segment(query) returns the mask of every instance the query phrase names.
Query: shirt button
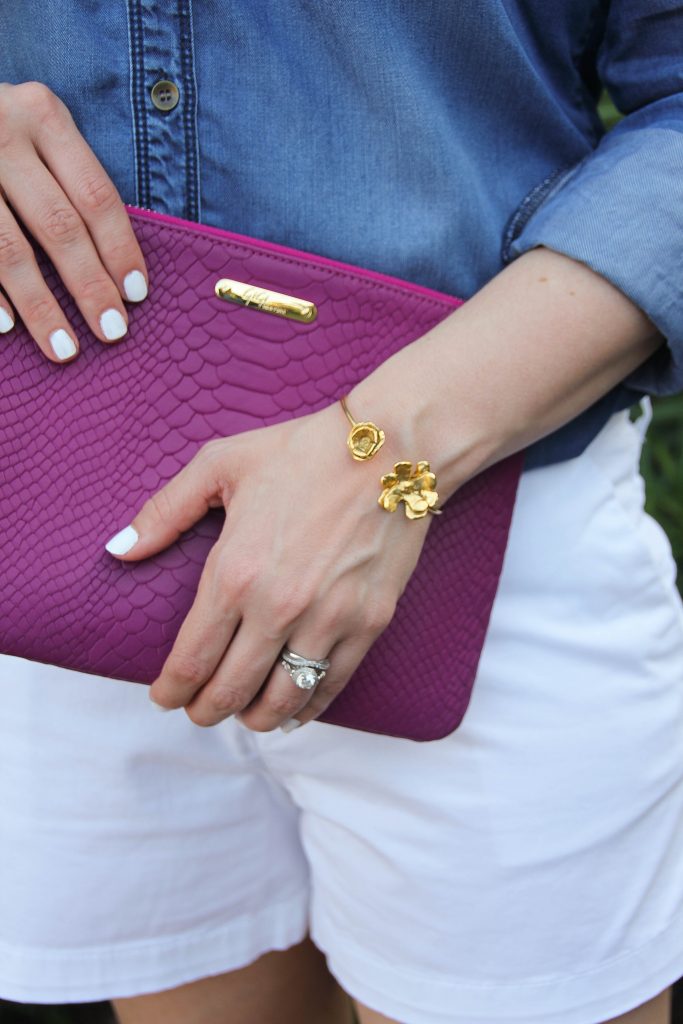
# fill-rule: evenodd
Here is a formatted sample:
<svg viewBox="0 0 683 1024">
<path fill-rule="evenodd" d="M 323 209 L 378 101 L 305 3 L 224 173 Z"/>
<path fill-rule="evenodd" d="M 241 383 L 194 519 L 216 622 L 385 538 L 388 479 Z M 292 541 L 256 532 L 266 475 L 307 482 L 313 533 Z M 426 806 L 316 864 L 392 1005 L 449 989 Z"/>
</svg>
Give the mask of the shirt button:
<svg viewBox="0 0 683 1024">
<path fill-rule="evenodd" d="M 174 82 L 167 80 L 158 80 L 151 89 L 151 96 L 153 104 L 158 110 L 165 111 L 169 111 L 175 108 L 179 101 L 179 90 Z"/>
</svg>

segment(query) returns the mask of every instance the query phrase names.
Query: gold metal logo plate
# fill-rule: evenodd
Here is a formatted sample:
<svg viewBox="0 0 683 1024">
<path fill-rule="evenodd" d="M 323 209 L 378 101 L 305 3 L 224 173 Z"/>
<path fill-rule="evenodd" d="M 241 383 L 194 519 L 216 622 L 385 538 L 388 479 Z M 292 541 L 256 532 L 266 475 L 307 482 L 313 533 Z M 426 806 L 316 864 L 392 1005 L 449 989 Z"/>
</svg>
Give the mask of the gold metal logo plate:
<svg viewBox="0 0 683 1024">
<path fill-rule="evenodd" d="M 227 279 L 219 279 L 215 286 L 215 294 L 220 298 L 247 307 L 252 307 L 271 314 L 305 323 L 313 322 L 317 315 L 317 308 L 314 303 L 307 300 L 279 293 L 243 282 Z"/>
</svg>

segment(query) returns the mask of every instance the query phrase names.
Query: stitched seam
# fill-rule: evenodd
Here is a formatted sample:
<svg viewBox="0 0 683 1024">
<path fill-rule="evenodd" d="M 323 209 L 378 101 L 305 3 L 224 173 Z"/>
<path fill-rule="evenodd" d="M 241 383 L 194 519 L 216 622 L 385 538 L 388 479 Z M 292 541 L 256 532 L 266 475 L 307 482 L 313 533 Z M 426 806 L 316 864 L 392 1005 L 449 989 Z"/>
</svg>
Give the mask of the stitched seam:
<svg viewBox="0 0 683 1024">
<path fill-rule="evenodd" d="M 680 921 L 677 914 L 669 920 L 663 928 L 643 943 L 624 951 L 596 966 L 564 976 L 562 980 L 583 978 L 598 975 L 608 969 L 639 954 L 654 943 L 659 941 Z M 495 981 L 496 987 L 513 990 L 517 988 L 528 989 L 541 988 L 557 984 L 558 980 L 557 974 L 522 981 Z M 390 969 L 390 964 L 351 941 L 345 940 L 346 946 L 361 953 L 363 962 L 377 965 L 382 970 Z M 439 985 L 443 982 L 441 976 L 435 976 L 428 981 L 424 973 L 402 966 L 401 972 L 416 981 Z M 491 989 L 491 980 L 475 981 L 459 978 L 458 983 L 469 989 Z M 331 959 L 338 962 L 342 958 L 331 955 Z"/>
<path fill-rule="evenodd" d="M 510 259 L 510 248 L 513 242 L 521 233 L 532 217 L 551 196 L 555 194 L 579 164 L 565 165 L 556 168 L 539 183 L 534 186 L 526 195 L 508 220 L 504 228 L 501 249 L 501 258 L 504 264 L 508 263 Z"/>
<path fill-rule="evenodd" d="M 150 206 L 150 197 L 151 193 L 149 173 L 149 162 L 148 158 L 149 146 L 145 108 L 143 57 L 144 41 L 140 0 L 129 0 L 129 42 L 130 52 L 131 98 L 134 130 L 136 187 L 140 206 Z"/>
<path fill-rule="evenodd" d="M 185 148 L 185 186 L 186 199 L 185 203 L 187 219 L 198 220 L 198 193 L 197 180 L 198 176 L 197 157 L 196 125 L 195 121 L 196 111 L 196 86 L 193 63 L 194 55 L 190 16 L 190 4 L 184 0 L 178 0 L 177 9 L 179 23 L 180 43 L 181 79 L 184 92 L 182 114 Z"/>
<path fill-rule="evenodd" d="M 397 286 L 374 280 L 366 279 L 361 275 L 318 264 L 313 261 L 304 261 L 259 249 L 250 249 L 246 246 L 229 240 L 207 239 L 211 244 L 212 249 L 218 246 L 224 247 L 238 253 L 251 255 L 255 252 L 273 261 L 300 267 L 304 269 L 313 266 L 317 269 L 338 277 L 365 283 L 405 298 L 408 293 L 417 302 L 440 309 L 444 308 L 456 310 L 445 300 L 441 300 L 413 292 L 409 293 Z M 185 237 L 187 229 L 182 228 L 175 225 L 164 224 L 159 226 L 159 230 L 164 230 Z M 142 223 L 152 223 L 132 212 L 130 215 Z"/>
<path fill-rule="evenodd" d="M 136 116 L 136 108 L 134 96 L 134 84 L 133 33 L 131 3 L 129 1 L 126 6 L 128 30 L 129 60 L 129 96 L 133 143 L 133 149 L 135 157 L 133 162 L 134 178 L 134 186 L 136 198 L 140 202 L 139 173 L 137 154 L 138 142 L 138 130 Z"/>
<path fill-rule="evenodd" d="M 192 126 L 194 143 L 193 152 L 193 158 L 195 162 L 196 206 L 196 220 L 201 222 L 201 167 L 199 155 L 198 110 L 198 93 L 195 64 L 193 10 L 192 0 L 187 0 L 188 20 L 188 29 L 190 37 L 191 53 L 191 62 L 193 93 Z"/>
<path fill-rule="evenodd" d="M 75 954 L 79 957 L 101 957 L 104 952 L 118 953 L 120 949 L 127 953 L 150 948 L 159 949 L 173 949 L 181 943 L 223 932 L 245 919 L 254 917 L 251 913 L 247 912 L 232 918 L 230 922 L 220 924 L 209 930 L 201 927 L 178 933 L 160 940 L 156 937 L 107 944 L 100 947 L 73 947 L 57 949 L 46 947 L 26 947 L 0 942 L 0 952 L 8 951 L 11 955 L 27 951 L 47 956 L 52 960 L 71 959 Z M 305 885 L 286 898 L 270 904 L 271 909 L 298 903 L 301 893 L 307 894 L 308 889 Z"/>
</svg>

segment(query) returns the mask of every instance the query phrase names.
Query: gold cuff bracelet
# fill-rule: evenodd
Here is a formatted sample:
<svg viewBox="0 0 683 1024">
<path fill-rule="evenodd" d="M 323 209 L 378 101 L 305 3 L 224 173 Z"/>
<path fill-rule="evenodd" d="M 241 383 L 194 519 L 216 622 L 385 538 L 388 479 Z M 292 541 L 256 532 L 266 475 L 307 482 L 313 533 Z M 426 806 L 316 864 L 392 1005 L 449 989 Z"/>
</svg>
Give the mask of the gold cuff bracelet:
<svg viewBox="0 0 683 1024">
<path fill-rule="evenodd" d="M 393 471 L 381 476 L 382 491 L 378 499 L 378 504 L 387 511 L 394 512 L 403 501 L 406 515 L 409 519 L 423 518 L 428 512 L 441 515 L 442 510 L 434 507 L 439 499 L 436 489 L 436 476 L 430 469 L 429 461 L 419 461 L 414 471 L 410 461 L 401 461 L 394 464 Z M 373 457 L 385 441 L 385 433 L 373 423 L 368 421 L 360 422 L 355 421 L 349 412 L 344 395 L 340 400 L 344 412 L 352 426 L 347 438 L 347 445 L 354 459 L 364 461 Z"/>
</svg>

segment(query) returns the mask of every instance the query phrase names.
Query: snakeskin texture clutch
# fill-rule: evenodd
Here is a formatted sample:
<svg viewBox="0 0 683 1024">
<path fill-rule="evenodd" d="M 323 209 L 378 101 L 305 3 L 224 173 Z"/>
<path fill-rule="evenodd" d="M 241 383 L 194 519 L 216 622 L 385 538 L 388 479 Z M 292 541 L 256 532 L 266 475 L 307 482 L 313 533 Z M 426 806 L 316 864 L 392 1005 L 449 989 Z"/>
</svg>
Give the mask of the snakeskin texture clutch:
<svg viewBox="0 0 683 1024">
<path fill-rule="evenodd" d="M 177 218 L 128 206 L 127 211 L 149 268 L 150 295 L 142 304 L 129 307 L 129 334 L 122 343 L 106 347 L 94 338 L 44 252 L 34 243 L 41 270 L 83 343 L 78 359 L 62 367 L 46 360 L 21 323 L 0 346 L 0 565 L 0 652 L 118 680 L 149 684 L 157 677 L 193 600 L 204 562 L 221 529 L 225 510 L 215 508 L 167 550 L 140 562 L 121 563 L 103 549 L 116 525 L 124 523 L 208 441 L 318 410 L 337 400 L 397 350 L 417 339 L 460 305 L 460 299 L 369 270 Z M 341 726 L 419 740 L 442 738 L 458 726 L 467 708 L 499 578 L 523 459 L 521 451 L 484 470 L 451 496 L 431 526 L 417 564 L 389 625 L 377 638 L 349 682 L 320 719 Z M 232 280 L 232 302 L 216 294 L 218 280 Z M 345 443 L 344 417 L 340 410 L 340 445 Z"/>
</svg>

